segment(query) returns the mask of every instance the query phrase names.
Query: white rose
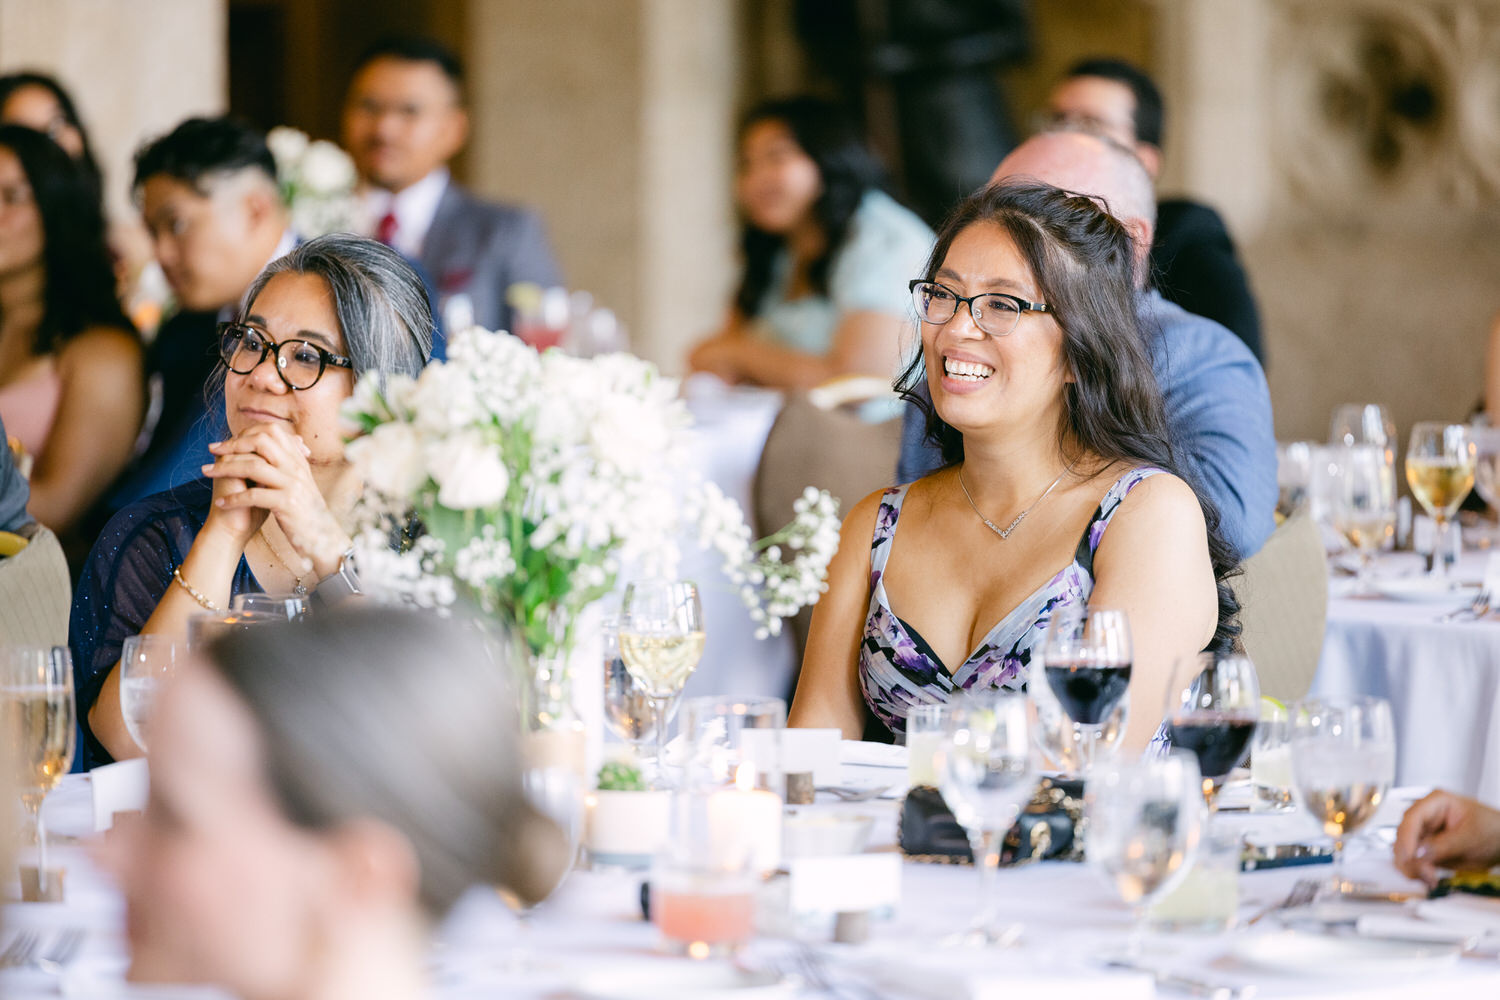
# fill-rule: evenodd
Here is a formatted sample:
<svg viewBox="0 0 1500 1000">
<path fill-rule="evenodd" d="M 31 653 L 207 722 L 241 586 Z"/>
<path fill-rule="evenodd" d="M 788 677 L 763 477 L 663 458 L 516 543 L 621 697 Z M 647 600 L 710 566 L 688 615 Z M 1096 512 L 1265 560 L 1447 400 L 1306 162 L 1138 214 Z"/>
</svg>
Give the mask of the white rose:
<svg viewBox="0 0 1500 1000">
<path fill-rule="evenodd" d="M 426 459 L 427 469 L 439 487 L 438 503 L 452 510 L 476 509 L 494 506 L 504 498 L 511 479 L 497 446 L 485 442 L 476 435 L 461 435 L 438 442 L 427 449 Z"/>
<path fill-rule="evenodd" d="M 421 437 L 411 425 L 399 421 L 379 425 L 369 434 L 350 443 L 346 449 L 350 459 L 355 462 L 367 484 L 380 493 L 390 497 L 410 498 L 423 484 L 428 476 Z"/>
<path fill-rule="evenodd" d="M 284 126 L 277 126 L 266 135 L 266 142 L 281 172 L 291 169 L 309 148 L 309 137 L 300 130 Z"/>
<path fill-rule="evenodd" d="M 324 193 L 334 193 L 350 189 L 355 181 L 355 173 L 352 161 L 344 151 L 332 143 L 322 140 L 309 144 L 301 163 L 301 179 L 306 186 L 313 191 Z"/>
</svg>

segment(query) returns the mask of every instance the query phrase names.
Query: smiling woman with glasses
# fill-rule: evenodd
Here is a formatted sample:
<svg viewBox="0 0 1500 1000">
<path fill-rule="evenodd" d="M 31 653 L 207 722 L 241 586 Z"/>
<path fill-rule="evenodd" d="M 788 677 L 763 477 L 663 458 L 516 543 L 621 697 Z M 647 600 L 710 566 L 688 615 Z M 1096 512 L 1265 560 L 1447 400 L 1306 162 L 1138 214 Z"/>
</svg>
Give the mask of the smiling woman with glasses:
<svg viewBox="0 0 1500 1000">
<path fill-rule="evenodd" d="M 71 624 L 78 702 L 86 736 L 82 755 L 87 767 L 140 752 L 125 728 L 120 708 L 118 658 L 125 637 L 143 633 L 184 635 L 191 614 L 226 611 L 233 595 L 249 592 L 298 593 L 326 601 L 357 591 L 346 519 L 362 487 L 345 457 L 338 412 L 362 373 L 417 375 L 430 356 L 434 324 L 421 279 L 398 254 L 373 240 L 333 234 L 306 243 L 269 265 L 251 286 L 241 316 L 218 329 L 227 436 L 209 447 L 215 460 L 201 469 L 204 478 L 133 504 L 116 515 L 99 539 L 78 582 Z"/>
<path fill-rule="evenodd" d="M 1140 751 L 1156 734 L 1162 696 L 1174 657 L 1233 642 L 1237 605 L 1221 581 L 1232 565 L 1214 513 L 1174 471 L 1164 409 L 1135 310 L 1131 234 L 1093 199 L 1034 182 L 1004 182 L 973 194 L 958 206 L 943 227 L 922 277 L 908 283 L 922 345 L 896 386 L 927 415 L 927 431 L 948 464 L 930 476 L 867 496 L 848 515 L 825 595 L 815 609 L 790 722 L 795 726 L 838 727 L 851 737 L 902 737 L 912 707 L 944 704 L 971 691 L 1020 688 L 1039 679 L 1033 660 L 1050 628 L 1085 609 L 1114 609 L 1128 616 L 1135 661 L 1124 668 L 1130 706 L 1123 745 Z M 931 403 L 911 390 L 925 382 Z M 1103 673 L 1077 682 L 1102 685 Z"/>
</svg>

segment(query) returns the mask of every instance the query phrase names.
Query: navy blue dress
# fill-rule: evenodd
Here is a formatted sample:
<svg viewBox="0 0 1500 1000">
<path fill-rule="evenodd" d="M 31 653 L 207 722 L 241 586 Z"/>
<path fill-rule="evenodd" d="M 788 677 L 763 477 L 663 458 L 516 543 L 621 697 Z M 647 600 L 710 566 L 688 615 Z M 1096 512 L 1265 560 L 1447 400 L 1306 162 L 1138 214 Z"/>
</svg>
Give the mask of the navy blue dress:
<svg viewBox="0 0 1500 1000">
<path fill-rule="evenodd" d="M 139 633 L 172 583 L 172 571 L 181 564 L 205 522 L 211 506 L 212 483 L 205 477 L 129 504 L 110 519 L 90 553 L 78 580 L 71 612 L 69 638 L 74 664 L 75 694 L 80 732 L 79 750 L 75 758 L 74 770 L 87 770 L 114 760 L 88 727 L 88 713 L 96 701 L 110 668 L 119 660 L 125 638 Z M 231 584 L 231 594 L 262 592 L 242 555 Z"/>
</svg>

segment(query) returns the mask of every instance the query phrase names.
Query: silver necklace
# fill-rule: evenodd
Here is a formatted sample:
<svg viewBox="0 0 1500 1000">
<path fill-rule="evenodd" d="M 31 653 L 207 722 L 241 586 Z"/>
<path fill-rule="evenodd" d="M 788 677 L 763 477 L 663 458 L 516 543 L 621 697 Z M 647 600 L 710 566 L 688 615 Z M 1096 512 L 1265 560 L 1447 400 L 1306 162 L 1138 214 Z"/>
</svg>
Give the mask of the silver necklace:
<svg viewBox="0 0 1500 1000">
<path fill-rule="evenodd" d="M 304 596 L 308 593 L 303 574 L 298 574 L 272 543 L 263 526 L 259 534 L 262 542 L 275 560 L 280 563 L 285 570 L 293 575 L 295 579 L 294 593 L 299 596 Z"/>
<path fill-rule="evenodd" d="M 1001 528 L 984 516 L 979 510 L 967 488 L 962 475 L 962 466 L 958 470 L 958 481 L 965 497 L 973 511 L 988 528 L 1003 540 L 1008 539 L 1009 536 L 1031 511 L 1043 501 L 1072 469 L 1076 463 L 1076 459 L 1058 476 L 1034 502 L 1019 513 L 1006 528 Z"/>
</svg>

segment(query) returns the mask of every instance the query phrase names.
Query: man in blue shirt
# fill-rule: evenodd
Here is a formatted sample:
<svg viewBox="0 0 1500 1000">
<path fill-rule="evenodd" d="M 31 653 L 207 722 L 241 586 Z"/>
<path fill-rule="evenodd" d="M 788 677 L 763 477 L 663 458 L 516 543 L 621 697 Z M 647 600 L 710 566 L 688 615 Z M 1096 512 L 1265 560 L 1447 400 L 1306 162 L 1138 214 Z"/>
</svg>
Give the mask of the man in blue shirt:
<svg viewBox="0 0 1500 1000">
<path fill-rule="evenodd" d="M 1101 199 L 1131 232 L 1136 245 L 1140 320 L 1152 345 L 1155 374 L 1163 392 L 1173 447 L 1185 477 L 1219 509 L 1223 535 L 1242 560 L 1258 551 L 1273 529 L 1277 495 L 1275 442 L 1269 393 L 1263 370 L 1244 343 L 1218 323 L 1189 313 L 1145 287 L 1156 207 L 1150 179 L 1134 154 L 1107 139 L 1079 132 L 1051 132 L 1030 139 L 1003 160 L 991 181 L 1027 177 Z M 926 441 L 923 415 L 915 406 L 907 406 L 898 479 L 909 483 L 941 465 L 938 449 Z"/>
</svg>

